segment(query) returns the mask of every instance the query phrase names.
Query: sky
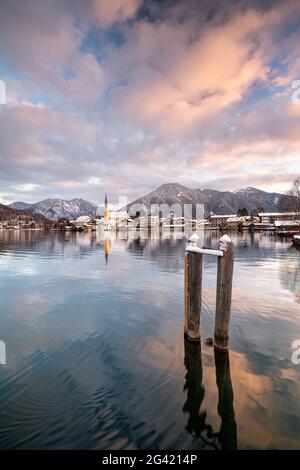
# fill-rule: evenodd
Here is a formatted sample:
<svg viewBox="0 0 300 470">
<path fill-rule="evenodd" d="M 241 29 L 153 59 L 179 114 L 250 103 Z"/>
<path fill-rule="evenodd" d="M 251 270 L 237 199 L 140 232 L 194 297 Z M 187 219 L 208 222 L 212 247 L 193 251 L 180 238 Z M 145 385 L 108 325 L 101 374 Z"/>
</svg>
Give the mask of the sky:
<svg viewBox="0 0 300 470">
<path fill-rule="evenodd" d="M 300 169 L 300 73 L 300 0 L 221 1 L 217 0 L 0 0 L 0 78 L 6 85 L 6 104 L 0 104 L 0 203 L 9 203 L 14 201 L 35 202 L 47 198 L 81 198 L 101 204 L 107 191 L 110 202 L 116 203 L 120 195 L 132 200 L 165 183 L 176 182 L 192 188 L 206 188 L 231 191 L 242 187 L 253 186 L 269 191 L 286 192 Z"/>
</svg>

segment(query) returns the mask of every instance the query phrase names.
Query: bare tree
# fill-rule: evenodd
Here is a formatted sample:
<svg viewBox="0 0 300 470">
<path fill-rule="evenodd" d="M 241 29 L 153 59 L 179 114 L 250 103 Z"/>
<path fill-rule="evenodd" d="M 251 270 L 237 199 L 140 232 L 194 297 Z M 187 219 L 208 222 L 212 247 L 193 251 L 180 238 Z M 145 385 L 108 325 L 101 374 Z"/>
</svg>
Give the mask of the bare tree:
<svg viewBox="0 0 300 470">
<path fill-rule="evenodd" d="M 298 198 L 299 201 L 298 202 L 300 201 L 300 176 L 298 176 L 294 181 L 291 188 L 289 192 L 290 195 L 295 197 Z"/>
<path fill-rule="evenodd" d="M 291 188 L 288 194 L 293 197 L 293 202 L 294 210 L 298 212 L 299 210 L 300 212 L 300 176 L 296 177 L 292 184 Z"/>
<path fill-rule="evenodd" d="M 280 210 L 300 212 L 300 176 L 296 177 L 292 184 L 290 189 L 287 193 L 286 195 L 282 195 L 279 202 L 279 206 Z"/>
</svg>

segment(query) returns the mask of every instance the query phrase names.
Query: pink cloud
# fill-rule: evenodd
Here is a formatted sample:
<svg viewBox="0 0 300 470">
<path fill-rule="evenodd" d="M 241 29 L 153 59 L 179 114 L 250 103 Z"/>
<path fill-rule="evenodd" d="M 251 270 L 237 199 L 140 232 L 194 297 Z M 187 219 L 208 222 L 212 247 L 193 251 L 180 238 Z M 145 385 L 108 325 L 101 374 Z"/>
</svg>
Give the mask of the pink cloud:
<svg viewBox="0 0 300 470">
<path fill-rule="evenodd" d="M 91 177 L 97 177 L 119 191 L 129 186 L 132 194 L 139 195 L 137 188 L 173 180 L 197 186 L 213 181 L 227 182 L 232 189 L 248 179 L 248 185 L 267 180 L 272 167 L 272 184 L 291 177 L 297 166 L 296 156 L 299 145 L 300 108 L 290 103 L 290 80 L 300 72 L 300 64 L 297 50 L 300 37 L 299 28 L 281 38 L 281 33 L 287 22 L 300 13 L 299 1 L 276 2 L 266 10 L 250 8 L 243 1 L 240 8 L 219 8 L 218 13 L 209 21 L 197 2 L 188 2 L 191 8 L 184 7 L 184 3 L 165 9 L 155 21 L 133 18 L 142 2 L 135 0 L 108 2 L 74 0 L 74 11 L 58 0 L 49 0 L 47 11 L 38 1 L 10 2 L 3 0 L 1 4 L 0 37 L 8 64 L 17 78 L 8 78 L 8 105 L 3 116 L 2 127 L 3 167 L 22 184 L 35 184 L 34 176 L 47 182 L 49 177 L 57 189 L 82 188 Z M 103 28 L 113 27 L 122 35 L 123 44 L 104 43 Z M 272 93 L 271 97 L 248 100 L 260 86 Z M 94 49 L 82 46 L 90 27 L 95 37 Z M 31 104 L 30 100 L 38 101 L 40 92 L 42 101 L 57 106 Z M 276 59 L 284 66 L 278 69 Z M 7 137 L 13 133 L 14 139 Z"/>
<path fill-rule="evenodd" d="M 108 26 L 115 22 L 123 21 L 134 16 L 141 4 L 141 0 L 115 0 L 111 1 L 103 0 L 92 0 L 93 11 L 98 20 L 102 26 Z"/>
</svg>

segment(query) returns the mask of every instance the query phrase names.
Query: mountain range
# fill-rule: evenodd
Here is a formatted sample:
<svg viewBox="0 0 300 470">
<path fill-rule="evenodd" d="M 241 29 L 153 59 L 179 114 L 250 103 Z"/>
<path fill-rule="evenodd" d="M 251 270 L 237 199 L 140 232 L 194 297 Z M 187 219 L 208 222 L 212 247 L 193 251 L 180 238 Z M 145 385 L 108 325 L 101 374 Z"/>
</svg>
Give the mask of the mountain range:
<svg viewBox="0 0 300 470">
<path fill-rule="evenodd" d="M 5 221 L 10 221 L 14 220 L 18 222 L 23 222 L 27 223 L 33 221 L 46 225 L 50 224 L 51 226 L 51 222 L 43 216 L 39 214 L 34 214 L 27 211 L 14 209 L 15 208 L 8 207 L 2 204 L 0 204 L 0 222 Z"/>
<path fill-rule="evenodd" d="M 163 185 L 146 195 L 134 201 L 128 205 L 128 211 L 133 212 L 129 209 L 134 205 L 137 207 L 142 204 L 146 206 L 149 211 L 150 205 L 157 204 L 169 204 L 167 205 L 179 204 L 182 206 L 185 204 L 204 204 L 206 216 L 212 213 L 221 215 L 228 214 L 236 214 L 239 209 L 246 208 L 249 214 L 254 210 L 258 208 L 263 211 L 268 212 L 273 212 L 280 211 L 280 202 L 283 195 L 275 192 L 270 193 L 256 188 L 250 187 L 239 189 L 233 192 L 227 191 L 222 191 L 200 188 L 202 189 L 191 189 L 176 183 L 163 184 Z M 294 199 L 290 196 L 284 196 L 288 198 Z"/>
<path fill-rule="evenodd" d="M 82 199 L 75 198 L 69 201 L 60 199 L 47 199 L 33 204 L 29 204 L 22 202 L 14 202 L 8 207 L 15 209 L 30 212 L 36 215 L 41 215 L 53 221 L 56 221 L 63 218 L 71 220 L 77 219 L 80 215 L 87 215 L 93 218 L 96 216 L 97 206 Z"/>
<path fill-rule="evenodd" d="M 202 188 L 198 189 L 192 189 L 176 183 L 169 183 L 162 185 L 148 194 L 130 203 L 127 207 L 129 211 L 135 205 L 137 206 L 143 204 L 150 210 L 151 204 L 167 204 L 170 206 L 174 204 L 191 204 L 194 206 L 197 204 L 204 204 L 206 216 L 212 213 L 219 214 L 236 214 L 239 209 L 245 208 L 249 213 L 258 208 L 263 211 L 268 212 L 281 212 L 281 204 L 282 194 L 274 192 L 268 192 L 252 187 L 242 188 L 232 192 L 228 191 L 221 191 Z M 103 208 L 97 209 L 96 205 L 82 199 L 74 199 L 69 201 L 61 199 L 47 199 L 33 204 L 29 204 L 22 202 L 16 202 L 10 205 L 10 208 L 32 213 L 35 215 L 41 215 L 53 221 L 56 221 L 62 218 L 73 220 L 82 215 L 87 215 L 94 217 L 101 214 Z M 285 200 L 285 210 L 288 210 L 287 204 L 290 199 L 292 207 L 293 196 L 284 196 Z"/>
</svg>

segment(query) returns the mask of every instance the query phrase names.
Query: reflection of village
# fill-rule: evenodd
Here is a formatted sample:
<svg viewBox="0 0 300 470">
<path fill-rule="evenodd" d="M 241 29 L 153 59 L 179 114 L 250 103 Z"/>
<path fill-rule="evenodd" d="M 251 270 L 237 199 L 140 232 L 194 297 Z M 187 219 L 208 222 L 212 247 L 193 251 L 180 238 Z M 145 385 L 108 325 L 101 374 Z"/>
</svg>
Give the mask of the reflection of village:
<svg viewBox="0 0 300 470">
<path fill-rule="evenodd" d="M 258 446 L 273 444 L 272 426 L 276 431 L 276 445 L 290 444 L 288 438 L 280 428 L 280 420 L 272 415 L 273 399 L 283 407 L 284 406 L 282 387 L 287 386 L 291 397 L 295 395 L 295 390 L 299 390 L 297 373 L 289 369 L 288 362 L 280 362 L 267 351 L 260 355 L 261 364 L 256 364 L 254 359 L 257 330 L 255 326 L 247 325 L 247 343 L 252 347 L 244 348 L 245 337 L 240 329 L 236 346 L 230 353 L 230 369 L 228 356 L 216 357 L 212 348 L 204 344 L 200 346 L 185 342 L 184 351 L 185 377 L 180 377 L 180 389 L 184 391 L 179 407 L 183 412 L 183 425 L 188 434 L 193 437 L 195 445 L 210 449 L 223 448 L 231 449 L 237 447 L 237 441 L 254 443 Z M 92 253 L 98 253 L 104 264 L 108 262 L 108 270 L 115 275 L 116 265 L 108 258 L 118 252 L 129 254 L 130 258 L 137 257 L 159 270 L 168 273 L 182 269 L 182 257 L 184 250 L 184 244 L 176 232 L 166 233 L 159 231 L 153 239 L 143 239 L 143 230 L 137 239 L 133 233 L 128 232 L 125 240 L 120 232 L 89 231 L 45 234 L 47 233 L 30 231 L 3 231 L 0 236 L 1 244 L 1 255 L 6 256 L 17 247 L 22 251 L 30 247 L 32 252 L 41 254 L 46 257 L 87 257 Z M 260 258 L 255 258 L 253 254 L 260 251 L 266 264 L 275 257 L 277 250 L 287 251 L 291 245 L 288 240 L 262 232 L 233 234 L 239 263 L 247 266 L 249 259 L 261 262 Z M 300 270 L 299 257 L 295 256 L 288 260 L 284 257 L 279 256 L 279 279 L 284 288 L 291 291 L 299 301 L 299 276 Z M 241 293 L 241 300 L 246 302 L 240 308 L 250 316 L 251 311 L 260 305 L 259 290 L 255 300 L 251 298 L 251 292 L 245 300 L 245 293 Z M 205 235 L 205 245 L 214 246 L 221 235 L 216 231 L 208 231 Z M 174 352 L 171 348 L 165 347 L 166 354 L 177 373 L 179 365 L 174 359 Z M 254 402 L 259 403 L 261 416 L 256 417 L 253 425 Z M 140 356 L 150 355 L 148 346 L 143 345 L 139 351 Z M 162 367 L 161 381 L 167 372 Z M 97 270 L 97 275 L 102 284 L 102 277 Z M 174 403 L 174 412 L 176 413 L 178 402 Z M 290 378 L 283 383 L 281 376 Z M 207 258 L 207 263 L 214 263 L 213 259 Z M 297 254 L 296 249 L 291 247 L 292 253 Z M 274 333 L 272 329 L 269 334 L 273 338 Z M 127 257 L 123 264 L 128 265 Z M 296 439 L 292 444 L 297 445 Z M 99 258 L 95 261 L 99 264 Z M 161 349 L 159 351 L 161 361 Z"/>
<path fill-rule="evenodd" d="M 170 231 L 164 230 L 154 231 L 149 238 L 148 230 L 135 231 L 107 231 L 97 230 L 55 232 L 50 233 L 42 231 L 26 230 L 15 231 L 11 230 L 0 230 L 0 240 L 2 249 L 9 249 L 13 246 L 26 247 L 45 255 L 56 256 L 83 256 L 87 253 L 103 251 L 107 263 L 111 252 L 121 252 L 125 251 L 136 257 L 144 257 L 160 265 L 162 270 L 166 264 L 166 269 L 176 270 L 181 266 L 184 253 L 185 245 L 182 241 L 186 241 L 192 232 L 183 232 L 179 230 Z M 242 260 L 246 261 L 258 248 L 263 254 L 264 258 L 276 258 L 277 249 L 289 250 L 292 246 L 291 240 L 286 237 L 274 237 L 271 232 L 236 232 L 232 235 L 237 252 L 248 252 L 247 256 L 243 254 Z M 203 236 L 202 240 L 206 247 L 216 247 L 221 234 L 215 230 L 208 231 L 196 232 Z M 209 256 L 206 262 L 210 262 Z"/>
</svg>

